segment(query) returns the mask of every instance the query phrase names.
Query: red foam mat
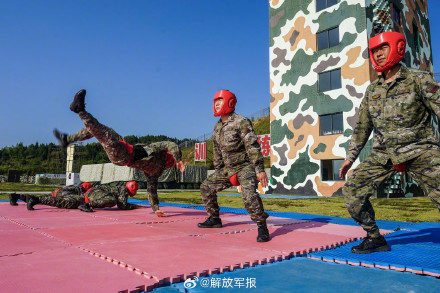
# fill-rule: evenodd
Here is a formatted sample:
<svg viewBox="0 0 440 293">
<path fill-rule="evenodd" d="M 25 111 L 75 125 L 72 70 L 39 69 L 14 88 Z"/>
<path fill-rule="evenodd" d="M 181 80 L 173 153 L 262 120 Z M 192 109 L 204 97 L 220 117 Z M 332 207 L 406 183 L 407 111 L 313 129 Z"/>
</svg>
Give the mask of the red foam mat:
<svg viewBox="0 0 440 293">
<path fill-rule="evenodd" d="M 138 288 L 153 288 L 157 281 L 149 276 L 140 274 L 123 268 L 75 248 L 70 247 L 35 252 L 30 254 L 19 255 L 12 257 L 0 257 L 0 272 L 2 276 L 0 283 L 1 292 L 45 292 L 104 292 L 102 293 L 117 292 L 123 290 L 134 290 Z"/>
<path fill-rule="evenodd" d="M 170 282 L 180 282 L 191 276 L 203 276 L 288 258 L 294 255 L 318 250 L 344 243 L 364 236 L 364 231 L 359 227 L 314 222 L 294 219 L 270 217 L 267 221 L 272 240 L 266 243 L 256 243 L 257 228 L 247 215 L 239 215 L 228 213 L 221 214 L 224 228 L 202 229 L 197 227 L 197 223 L 205 221 L 206 212 L 174 207 L 161 207 L 170 216 L 162 218 L 157 217 L 149 207 L 130 211 L 123 211 L 116 209 L 99 209 L 94 213 L 85 213 L 78 210 L 66 210 L 49 207 L 37 206 L 35 211 L 27 211 L 25 205 L 11 206 L 7 203 L 0 203 L 0 235 L 2 242 L 0 253 L 0 270 L 3 274 L 0 283 L 3 292 L 110 292 L 140 289 L 151 290 L 160 285 Z"/>
</svg>

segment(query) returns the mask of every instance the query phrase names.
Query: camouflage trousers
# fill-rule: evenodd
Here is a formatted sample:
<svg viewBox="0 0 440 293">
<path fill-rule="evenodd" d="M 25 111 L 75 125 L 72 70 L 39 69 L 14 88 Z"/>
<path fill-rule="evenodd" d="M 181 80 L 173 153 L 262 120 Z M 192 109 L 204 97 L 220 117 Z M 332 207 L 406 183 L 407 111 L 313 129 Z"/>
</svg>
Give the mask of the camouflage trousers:
<svg viewBox="0 0 440 293">
<path fill-rule="evenodd" d="M 259 195 L 256 191 L 258 186 L 255 170 L 253 165 L 250 164 L 237 173 L 238 180 L 241 185 L 242 193 L 242 197 L 245 207 L 251 218 L 255 223 L 264 222 L 269 215 L 264 211 L 264 209 L 262 201 Z M 212 173 L 202 184 L 200 188 L 201 192 L 201 196 L 206 210 L 209 215 L 215 218 L 219 218 L 219 207 L 216 193 L 232 186 L 228 177 L 223 174 L 223 168 Z"/>
<path fill-rule="evenodd" d="M 375 213 L 369 199 L 381 182 L 397 173 L 390 160 L 386 165 L 382 165 L 374 160 L 374 157 L 370 156 L 359 165 L 350 176 L 343 188 L 343 193 L 347 209 L 354 220 L 366 231 L 368 236 L 376 237 L 379 236 L 379 230 L 375 220 Z M 440 151 L 436 150 L 430 150 L 415 158 L 407 162 L 407 168 L 406 172 L 420 185 L 430 198 L 437 206 L 440 210 Z"/>
<path fill-rule="evenodd" d="M 111 128 L 107 126 L 102 124 L 88 112 L 83 111 L 78 114 L 85 126 L 85 128 L 81 129 L 78 133 L 68 136 L 68 142 L 84 140 L 93 137 L 95 137 L 102 146 L 107 154 L 110 161 L 114 164 L 120 166 L 126 166 L 130 159 L 130 155 L 124 145 L 119 141 L 123 138 Z"/>
<path fill-rule="evenodd" d="M 74 209 L 78 208 L 78 206 L 84 203 L 85 203 L 85 199 L 83 195 L 75 195 L 59 197 L 54 197 L 51 195 L 44 195 L 39 197 L 40 203 L 41 204 L 60 208 L 69 209 Z"/>
<path fill-rule="evenodd" d="M 68 135 L 66 139 L 69 145 L 70 144 L 75 142 L 87 140 L 93 137 L 93 135 L 88 131 L 86 127 L 85 127 L 81 129 L 81 130 L 74 134 Z"/>
</svg>

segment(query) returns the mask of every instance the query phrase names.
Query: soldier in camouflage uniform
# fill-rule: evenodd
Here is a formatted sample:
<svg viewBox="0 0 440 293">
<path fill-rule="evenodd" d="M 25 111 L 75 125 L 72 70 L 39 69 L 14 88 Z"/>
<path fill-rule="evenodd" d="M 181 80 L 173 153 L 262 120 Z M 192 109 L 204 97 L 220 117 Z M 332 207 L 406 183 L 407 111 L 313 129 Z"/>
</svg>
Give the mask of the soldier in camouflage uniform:
<svg viewBox="0 0 440 293">
<path fill-rule="evenodd" d="M 71 195 L 80 196 L 85 192 L 93 186 L 89 182 L 84 182 L 79 186 L 67 186 L 63 188 L 58 189 L 47 196 L 41 196 L 40 198 L 45 201 L 50 202 L 54 202 L 54 198 L 61 199 L 68 197 Z M 27 203 L 30 197 L 24 194 L 11 193 L 9 195 L 10 205 L 17 206 L 17 201 L 20 200 Z M 60 207 L 67 208 L 71 208 L 69 203 L 59 202 Z M 29 210 L 33 210 L 32 205 Z"/>
<path fill-rule="evenodd" d="M 27 203 L 28 210 L 34 210 L 33 206 L 39 204 L 68 209 L 79 209 L 86 212 L 93 212 L 92 208 L 101 208 L 112 207 L 116 205 L 119 209 L 126 210 L 136 209 L 141 206 L 128 203 L 127 200 L 129 196 L 134 196 L 140 186 L 134 181 L 126 183 L 126 186 L 113 187 L 107 186 L 90 187 L 87 191 L 81 186 L 68 186 L 58 190 L 50 195 L 44 195 L 39 197 L 33 196 L 28 196 Z"/>
<path fill-rule="evenodd" d="M 241 185 L 244 204 L 252 220 L 258 224 L 258 242 L 265 242 L 270 240 L 269 234 L 266 223 L 266 219 L 268 215 L 264 210 L 262 200 L 256 191 L 259 180 L 264 187 L 267 186 L 268 180 L 264 168 L 264 159 L 250 120 L 247 118 L 235 113 L 236 98 L 234 94 L 226 90 L 222 90 L 217 92 L 214 98 L 214 116 L 221 116 L 221 118 L 214 128 L 213 139 L 214 148 L 213 149 L 215 172 L 208 177 L 201 185 L 201 194 L 204 205 L 209 217 L 204 223 L 199 223 L 198 226 L 202 228 L 218 228 L 222 227 L 222 223 L 219 217 L 219 207 L 216 193 L 234 185 Z"/>
<path fill-rule="evenodd" d="M 135 195 L 139 187 L 138 183 L 132 181 L 127 183 L 125 187 L 124 186 L 116 187 L 104 186 L 100 186 L 97 188 L 91 188 L 87 194 L 87 198 L 89 202 L 90 207 L 95 208 L 103 208 L 112 207 L 116 205 L 119 209 L 125 210 L 129 210 L 134 209 L 141 207 L 141 206 L 135 204 L 131 204 L 126 201 L 130 195 L 131 197 Z"/>
<path fill-rule="evenodd" d="M 185 166 L 181 160 L 181 152 L 177 144 L 167 141 L 153 143 L 149 145 L 137 144 L 133 146 L 122 140 L 122 137 L 111 128 L 100 123 L 89 113 L 85 109 L 85 101 L 86 90 L 80 90 L 75 96 L 70 108 L 73 112 L 77 113 L 85 125 L 85 127 L 73 135 L 64 134 L 55 129 L 54 134 L 62 147 L 66 147 L 73 142 L 86 140 L 95 137 L 103 147 L 109 158 L 112 163 L 119 166 L 126 166 L 143 171 L 147 180 L 147 192 L 150 204 L 157 216 L 162 217 L 167 215 L 159 209 L 159 202 L 157 193 L 158 179 L 166 168 L 172 168 L 175 164 L 182 173 L 185 169 Z"/>
<path fill-rule="evenodd" d="M 375 130 L 372 153 L 352 173 L 343 188 L 343 192 L 348 210 L 355 221 L 367 231 L 367 236 L 361 244 L 352 248 L 353 253 L 367 253 L 391 250 L 385 239 L 381 234 L 375 220 L 375 214 L 369 198 L 381 182 L 399 172 L 405 171 L 419 183 L 434 203 L 440 208 L 440 148 L 431 125 L 431 112 L 440 117 L 439 87 L 429 73 L 413 69 L 407 68 L 399 63 L 405 52 L 405 39 L 402 34 L 395 32 L 383 32 L 369 40 L 370 58 L 376 70 L 383 73 L 367 89 L 359 111 L 359 118 L 349 145 L 346 159 L 340 168 L 340 177 L 343 178 L 356 159 L 369 138 L 371 131 Z"/>
<path fill-rule="evenodd" d="M 88 210 L 87 206 L 81 208 L 80 206 L 85 203 L 85 193 L 93 187 L 89 182 L 85 182 L 78 186 L 73 185 L 60 188 L 50 194 L 37 197 L 38 196 L 26 195 L 27 209 L 30 210 L 34 210 L 34 206 L 37 204 L 52 206 L 60 208 L 69 209 L 76 209 L 78 208 Z"/>
</svg>

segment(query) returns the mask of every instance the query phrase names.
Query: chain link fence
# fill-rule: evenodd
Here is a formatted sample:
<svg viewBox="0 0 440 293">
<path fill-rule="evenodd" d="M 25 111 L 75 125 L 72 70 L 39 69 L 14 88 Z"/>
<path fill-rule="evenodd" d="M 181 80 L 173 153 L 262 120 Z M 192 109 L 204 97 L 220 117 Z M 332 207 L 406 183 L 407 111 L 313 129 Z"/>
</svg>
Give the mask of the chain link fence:
<svg viewBox="0 0 440 293">
<path fill-rule="evenodd" d="M 270 107 L 266 107 L 252 114 L 247 116 L 251 121 L 254 121 L 261 118 L 269 115 L 270 113 Z"/>
</svg>

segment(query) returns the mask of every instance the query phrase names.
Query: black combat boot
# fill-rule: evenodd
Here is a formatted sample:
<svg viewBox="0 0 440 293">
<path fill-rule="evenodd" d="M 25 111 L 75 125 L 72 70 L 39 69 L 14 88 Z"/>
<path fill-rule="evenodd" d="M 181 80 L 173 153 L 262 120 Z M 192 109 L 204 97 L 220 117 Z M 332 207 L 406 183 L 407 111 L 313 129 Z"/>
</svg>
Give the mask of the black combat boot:
<svg viewBox="0 0 440 293">
<path fill-rule="evenodd" d="M 17 203 L 17 202 L 20 198 L 20 195 L 15 193 L 16 192 L 8 194 L 9 198 L 10 205 L 15 206 L 19 205 Z"/>
<path fill-rule="evenodd" d="M 198 227 L 203 228 L 222 228 L 222 223 L 220 218 L 213 218 L 211 215 L 210 217 L 206 219 L 206 221 L 202 223 L 198 223 Z"/>
<path fill-rule="evenodd" d="M 89 203 L 85 203 L 78 206 L 79 211 L 80 210 L 86 212 L 94 212 Z"/>
<path fill-rule="evenodd" d="M 257 242 L 268 242 L 270 239 L 269 233 L 266 222 L 265 220 L 264 222 L 258 223 L 257 222 L 258 230 Z"/>
<path fill-rule="evenodd" d="M 373 238 L 369 236 L 366 237 L 363 242 L 356 246 L 352 247 L 351 251 L 353 252 L 351 253 L 364 254 L 368 254 L 374 252 L 381 252 L 390 251 L 391 249 L 389 245 L 387 243 L 384 237 L 382 235 L 377 238 Z"/>
<path fill-rule="evenodd" d="M 61 133 L 56 129 L 54 129 L 53 132 L 54 136 L 56 137 L 58 141 L 58 145 L 63 148 L 68 148 L 66 147 L 70 144 L 67 141 L 67 134 Z"/>
<path fill-rule="evenodd" d="M 9 194 L 10 205 L 15 206 L 19 205 L 17 203 L 18 200 L 22 200 L 23 202 L 27 202 L 26 195 L 24 194 L 18 194 L 14 192 L 14 193 Z"/>
<path fill-rule="evenodd" d="M 30 210 L 34 210 L 33 206 L 40 203 L 40 201 L 39 197 L 31 195 L 27 195 L 26 197 L 27 205 L 27 209 Z"/>
<path fill-rule="evenodd" d="M 74 99 L 70 106 L 70 110 L 74 112 L 74 113 L 78 113 L 82 111 L 85 111 L 85 100 L 86 90 L 84 89 L 82 89 L 76 93 L 74 97 Z"/>
</svg>

